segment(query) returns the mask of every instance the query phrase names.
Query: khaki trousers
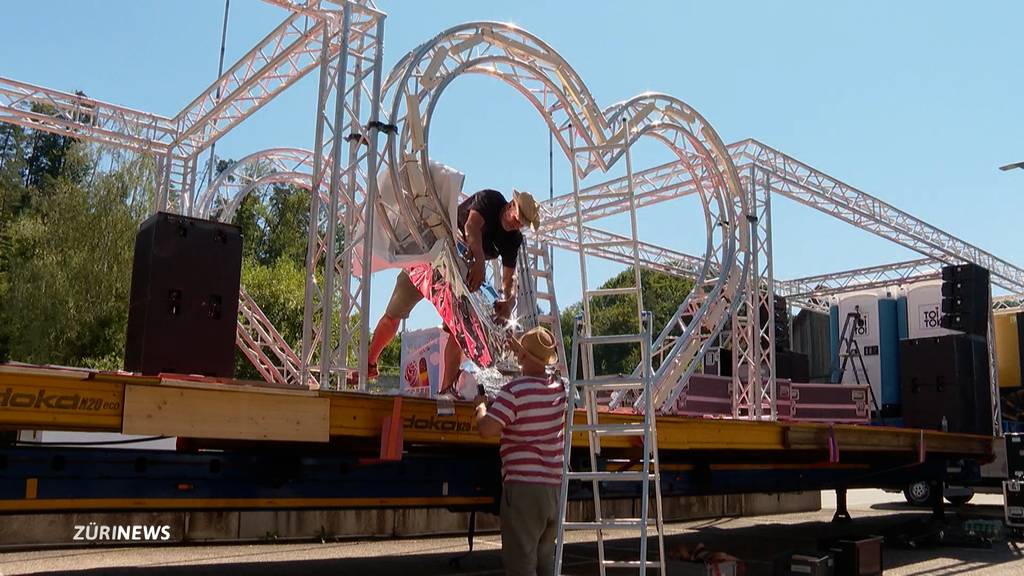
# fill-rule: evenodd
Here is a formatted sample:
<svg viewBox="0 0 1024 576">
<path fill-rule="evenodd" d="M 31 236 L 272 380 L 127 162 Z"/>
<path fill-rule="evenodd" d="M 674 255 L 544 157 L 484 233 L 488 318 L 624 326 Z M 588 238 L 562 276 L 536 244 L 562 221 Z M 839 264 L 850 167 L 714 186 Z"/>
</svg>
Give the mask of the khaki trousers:
<svg viewBox="0 0 1024 576">
<path fill-rule="evenodd" d="M 557 528 L 560 486 L 511 482 L 503 485 L 502 501 L 500 506 L 503 561 L 506 575 L 511 576 L 553 576 L 555 545 Z"/>
</svg>

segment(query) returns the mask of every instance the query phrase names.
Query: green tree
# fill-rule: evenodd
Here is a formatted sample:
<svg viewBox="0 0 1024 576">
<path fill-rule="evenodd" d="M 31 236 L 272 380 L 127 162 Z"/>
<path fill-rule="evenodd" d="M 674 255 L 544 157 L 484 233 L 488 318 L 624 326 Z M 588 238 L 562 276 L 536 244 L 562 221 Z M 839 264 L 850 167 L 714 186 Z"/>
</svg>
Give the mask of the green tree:
<svg viewBox="0 0 1024 576">
<path fill-rule="evenodd" d="M 654 338 L 671 318 L 690 291 L 693 284 L 691 280 L 659 272 L 643 269 L 641 273 L 642 295 L 645 309 L 653 314 Z M 635 333 L 639 331 L 636 303 L 634 296 L 620 295 L 593 299 L 591 305 L 592 333 L 596 335 Z M 633 370 L 640 360 L 640 351 L 638 345 L 608 345 L 595 348 L 595 371 L 599 374 L 627 373 Z M 577 302 L 570 305 L 563 310 L 560 320 L 567 357 L 572 358 L 572 338 L 576 316 L 582 316 L 582 304 Z M 633 270 L 629 268 L 604 283 L 600 288 L 616 288 L 632 286 L 634 282 Z"/>
<path fill-rule="evenodd" d="M 80 184 L 83 166 L 88 167 L 88 154 L 77 143 L 66 151 L 75 162 L 64 162 L 55 174 L 48 172 L 38 182 L 31 208 L 23 211 L 10 227 L 9 269 L 7 290 L 0 316 L 12 359 L 37 363 L 52 363 L 112 369 L 122 366 L 134 237 L 144 210 L 129 200 L 141 186 L 142 179 L 153 180 L 145 159 L 123 173 L 103 175 L 87 190 Z"/>
</svg>

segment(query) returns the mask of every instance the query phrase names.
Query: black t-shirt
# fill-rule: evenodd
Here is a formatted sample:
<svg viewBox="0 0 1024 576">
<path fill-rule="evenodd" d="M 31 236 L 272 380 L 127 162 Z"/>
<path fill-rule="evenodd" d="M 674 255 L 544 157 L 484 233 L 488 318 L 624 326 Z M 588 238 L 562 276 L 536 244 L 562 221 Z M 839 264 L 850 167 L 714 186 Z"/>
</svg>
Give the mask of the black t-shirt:
<svg viewBox="0 0 1024 576">
<path fill-rule="evenodd" d="M 501 193 L 495 190 L 485 189 L 469 197 L 459 205 L 457 218 L 459 230 L 465 235 L 465 224 L 471 210 L 477 211 L 483 218 L 485 223 L 482 232 L 482 248 L 486 259 L 490 260 L 500 256 L 502 263 L 505 267 L 514 268 L 516 264 L 519 250 L 523 240 L 523 236 L 519 230 L 509 231 L 505 230 L 501 223 L 501 211 L 509 203 Z"/>
</svg>

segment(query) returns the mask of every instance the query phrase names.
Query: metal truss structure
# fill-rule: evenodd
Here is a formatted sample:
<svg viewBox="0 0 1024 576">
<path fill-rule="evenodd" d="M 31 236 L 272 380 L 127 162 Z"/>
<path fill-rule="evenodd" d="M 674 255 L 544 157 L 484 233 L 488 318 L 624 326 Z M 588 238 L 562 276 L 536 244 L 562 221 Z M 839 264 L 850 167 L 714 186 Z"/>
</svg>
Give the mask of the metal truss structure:
<svg viewBox="0 0 1024 576">
<path fill-rule="evenodd" d="M 668 413 L 686 390 L 688 379 L 728 321 L 732 325 L 734 417 L 757 419 L 776 418 L 773 305 L 776 293 L 792 304 L 813 309 L 827 308 L 828 298 L 849 291 L 892 286 L 938 276 L 942 264 L 973 262 L 990 269 L 994 283 L 1015 294 L 1024 294 L 1024 270 L 944 232 L 872 196 L 751 138 L 726 146 L 703 117 L 684 102 L 663 94 L 645 94 L 602 108 L 570 65 L 544 41 L 514 26 L 488 22 L 463 24 L 446 30 L 406 55 L 385 78 L 381 66 L 385 16 L 368 0 L 264 0 L 289 11 L 284 21 L 172 118 L 0 77 L 0 120 L 153 156 L 157 161 L 157 209 L 229 221 L 243 198 L 260 187 L 287 184 L 311 190 L 303 338 L 297 353 L 242 290 L 237 344 L 268 381 L 297 386 L 337 388 L 355 370 L 364 388 L 369 322 L 370 252 L 374 234 L 386 234 L 393 245 L 415 252 L 452 233 L 427 170 L 409 169 L 428 165 L 431 121 L 436 104 L 450 83 L 463 74 L 483 74 L 503 81 L 526 97 L 548 125 L 555 141 L 571 162 L 574 190 L 546 201 L 544 226 L 530 239 L 519 275 L 524 324 L 558 323 L 550 248 L 575 250 L 581 258 L 596 257 L 692 278 L 695 286 L 652 345 L 664 357 L 655 374 L 655 407 Z M 783 196 L 918 252 L 922 259 L 789 280 L 774 279 L 771 228 L 771 198 Z M 233 164 L 197 195 L 197 159 L 209 146 L 314 69 L 320 74 L 313 150 L 275 149 L 257 152 Z M 594 221 L 617 214 L 635 215 L 641 208 L 696 193 L 704 212 L 706 242 L 703 255 L 690 255 L 594 227 Z M 636 140 L 646 137 L 660 141 L 677 156 L 671 162 L 582 188 L 579 182 L 614 167 Z M 377 174 L 396 182 L 397 206 L 387 206 L 377 198 Z M 995 310 L 1017 310 L 1024 297 L 994 298 Z M 616 396 L 612 403 L 642 406 L 645 399 Z M 396 233 L 395 219 L 412 224 L 406 237 Z M 378 147 L 380 131 L 388 138 Z"/>
<path fill-rule="evenodd" d="M 384 158 L 394 182 L 401 182 L 400 167 L 409 163 L 428 164 L 431 117 L 439 97 L 452 81 L 462 74 L 484 74 L 509 84 L 530 102 L 552 130 L 554 139 L 569 159 L 574 185 L 595 171 L 606 171 L 623 157 L 637 138 L 650 137 L 660 141 L 676 154 L 679 168 L 688 172 L 704 207 L 707 241 L 704 262 L 698 274 L 700 289 L 693 292 L 663 332 L 667 334 L 678 328 L 682 332 L 656 376 L 656 406 L 662 409 L 674 400 L 710 344 L 739 302 L 746 279 L 750 231 L 746 221 L 748 200 L 726 148 L 707 122 L 684 102 L 662 94 L 646 94 L 600 109 L 579 76 L 552 48 L 538 38 L 514 26 L 495 23 L 469 23 L 446 30 L 402 59 L 385 81 L 385 98 L 391 102 L 389 121 L 401 128 L 390 139 Z M 435 190 L 429 180 L 422 186 L 409 182 L 410 198 L 400 198 L 399 214 L 410 221 L 446 226 Z M 627 180 L 625 190 L 607 196 L 619 205 L 636 208 L 639 194 Z M 609 239 L 595 247 L 637 253 L 632 241 Z M 423 248 L 429 239 L 413 234 L 411 238 L 391 237 L 392 242 Z M 577 238 L 583 233 L 576 202 L 571 203 L 577 222 Z M 692 305 L 695 309 L 688 323 L 682 323 L 682 316 Z M 589 331 L 589 309 L 584 300 L 584 323 Z M 719 271 L 714 278 L 707 274 L 709 267 Z M 435 236 L 452 233 L 448 230 L 437 230 Z M 580 251 L 581 269 L 586 264 Z M 584 273 L 584 293 L 588 290 Z"/>
</svg>

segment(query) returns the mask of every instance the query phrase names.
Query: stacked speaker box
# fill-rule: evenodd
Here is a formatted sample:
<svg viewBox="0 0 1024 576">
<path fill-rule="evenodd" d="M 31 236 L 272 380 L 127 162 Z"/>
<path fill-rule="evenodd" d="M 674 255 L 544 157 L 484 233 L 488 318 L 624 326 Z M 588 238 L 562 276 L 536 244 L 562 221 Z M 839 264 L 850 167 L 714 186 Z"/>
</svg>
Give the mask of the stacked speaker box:
<svg viewBox="0 0 1024 576">
<path fill-rule="evenodd" d="M 902 399 L 902 413 L 906 427 L 965 433 L 991 435 L 993 431 L 988 349 L 984 339 L 968 334 L 954 334 L 945 336 L 902 340 L 900 344 Z"/>
<path fill-rule="evenodd" d="M 990 309 L 989 299 L 990 293 L 990 276 L 988 270 L 974 264 L 961 264 L 952 266 L 943 266 L 942 271 L 943 281 L 940 325 L 945 328 L 961 331 L 978 336 L 987 337 Z"/>
<path fill-rule="evenodd" d="M 242 250 L 242 241 L 239 229 L 231 225 L 160 212 L 145 220 L 136 236 L 125 357 L 125 370 L 144 374 L 179 373 L 231 378 L 233 374 Z"/>
<path fill-rule="evenodd" d="M 788 379 L 800 383 L 806 383 L 810 382 L 809 364 L 809 356 L 806 354 L 795 352 L 788 350 L 776 350 L 775 354 L 776 368 L 776 374 L 777 378 Z"/>
<path fill-rule="evenodd" d="M 790 329 L 791 319 L 790 310 L 785 297 L 777 295 L 775 295 L 773 308 L 774 312 L 774 328 L 775 348 L 778 350 L 791 350 Z M 767 307 L 761 305 L 759 313 L 760 325 L 764 331 L 769 319 L 769 311 Z"/>
</svg>

